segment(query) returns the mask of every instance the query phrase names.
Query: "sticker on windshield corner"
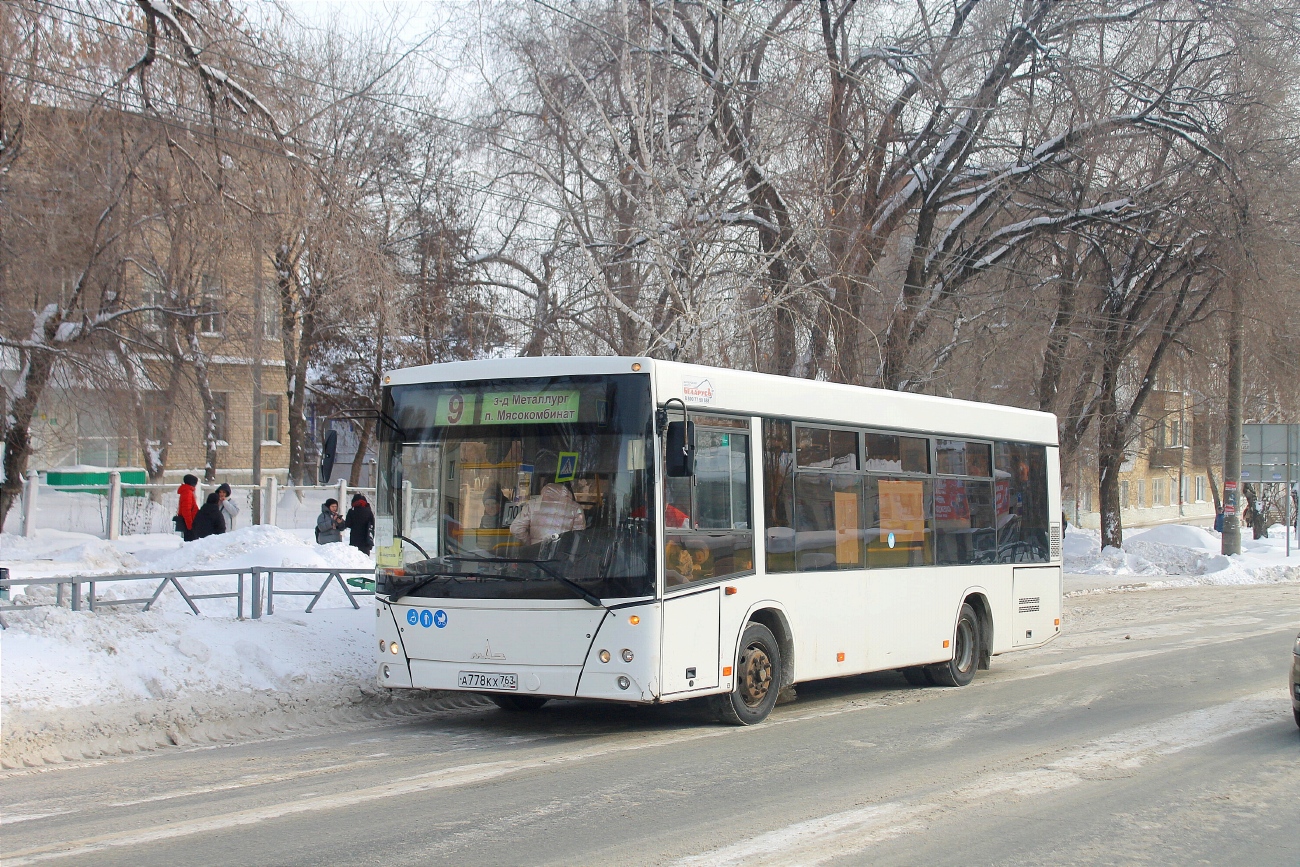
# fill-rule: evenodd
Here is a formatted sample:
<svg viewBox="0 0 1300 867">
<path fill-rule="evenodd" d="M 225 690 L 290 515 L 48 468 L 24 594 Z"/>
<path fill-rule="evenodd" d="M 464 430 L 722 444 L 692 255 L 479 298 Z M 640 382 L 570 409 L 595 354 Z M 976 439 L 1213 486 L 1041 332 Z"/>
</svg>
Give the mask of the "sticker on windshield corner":
<svg viewBox="0 0 1300 867">
<path fill-rule="evenodd" d="M 419 617 L 420 625 L 425 628 L 428 628 L 432 625 L 434 618 L 433 612 L 427 609 L 423 609 L 420 613 Z"/>
<path fill-rule="evenodd" d="M 567 482 L 571 482 L 576 478 L 579 454 L 570 452 L 560 452 L 558 456 L 558 462 L 555 482 L 560 483 Z"/>
<path fill-rule="evenodd" d="M 445 628 L 448 622 L 448 614 L 443 610 L 437 610 L 433 615 L 433 623 L 440 629 Z"/>
<path fill-rule="evenodd" d="M 406 617 L 408 624 L 414 626 L 418 624 L 420 617 L 419 612 L 412 608 L 407 611 Z"/>
</svg>

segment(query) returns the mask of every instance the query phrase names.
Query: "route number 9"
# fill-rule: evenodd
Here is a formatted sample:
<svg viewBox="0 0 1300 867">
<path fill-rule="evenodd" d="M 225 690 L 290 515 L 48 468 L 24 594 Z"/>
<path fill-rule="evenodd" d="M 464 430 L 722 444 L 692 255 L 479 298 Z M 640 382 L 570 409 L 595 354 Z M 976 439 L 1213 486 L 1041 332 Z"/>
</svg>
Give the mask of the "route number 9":
<svg viewBox="0 0 1300 867">
<path fill-rule="evenodd" d="M 448 424 L 453 425 L 459 424 L 463 415 L 465 407 L 464 397 L 458 393 L 450 396 L 448 401 L 447 418 Z"/>
</svg>

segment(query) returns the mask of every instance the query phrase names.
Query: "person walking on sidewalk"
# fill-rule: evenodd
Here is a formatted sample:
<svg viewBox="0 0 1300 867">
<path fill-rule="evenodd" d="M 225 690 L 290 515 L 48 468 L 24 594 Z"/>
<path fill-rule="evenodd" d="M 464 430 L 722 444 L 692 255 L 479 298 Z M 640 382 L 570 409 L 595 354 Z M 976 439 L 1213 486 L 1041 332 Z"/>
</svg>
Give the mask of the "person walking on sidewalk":
<svg viewBox="0 0 1300 867">
<path fill-rule="evenodd" d="M 345 519 L 345 525 L 349 530 L 349 544 L 368 556 L 373 548 L 375 521 L 374 513 L 363 494 L 355 494 L 351 500 L 351 506 Z"/>
<path fill-rule="evenodd" d="M 191 541 L 193 524 L 199 510 L 196 497 L 198 478 L 192 474 L 184 474 L 182 483 L 177 490 L 179 497 L 178 511 L 173 520 L 175 529 L 182 533 L 184 541 Z"/>
<path fill-rule="evenodd" d="M 341 531 L 345 523 L 344 517 L 338 514 L 339 503 L 336 499 L 328 498 L 322 506 L 321 513 L 316 520 L 315 537 L 318 544 L 329 544 L 341 541 Z"/>
<path fill-rule="evenodd" d="M 228 483 L 223 483 L 217 488 L 217 492 L 220 496 L 221 510 L 225 524 L 226 530 L 231 531 L 235 530 L 235 519 L 239 513 L 239 509 L 235 504 L 232 498 L 232 489 Z"/>
<path fill-rule="evenodd" d="M 204 506 L 200 507 L 194 519 L 191 534 L 192 541 L 225 533 L 226 528 L 221 509 L 221 495 L 218 491 L 214 491 L 207 496 Z"/>
</svg>

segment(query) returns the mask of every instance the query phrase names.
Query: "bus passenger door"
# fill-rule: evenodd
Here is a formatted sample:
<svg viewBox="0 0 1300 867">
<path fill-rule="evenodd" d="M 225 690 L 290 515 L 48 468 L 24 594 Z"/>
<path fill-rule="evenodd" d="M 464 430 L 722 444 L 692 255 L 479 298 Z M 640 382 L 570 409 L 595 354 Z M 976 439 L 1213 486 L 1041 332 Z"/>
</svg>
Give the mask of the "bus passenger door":
<svg viewBox="0 0 1300 867">
<path fill-rule="evenodd" d="M 719 684 L 719 639 L 720 587 L 714 587 L 665 599 L 663 603 L 662 681 L 662 695 L 713 688 Z"/>
</svg>

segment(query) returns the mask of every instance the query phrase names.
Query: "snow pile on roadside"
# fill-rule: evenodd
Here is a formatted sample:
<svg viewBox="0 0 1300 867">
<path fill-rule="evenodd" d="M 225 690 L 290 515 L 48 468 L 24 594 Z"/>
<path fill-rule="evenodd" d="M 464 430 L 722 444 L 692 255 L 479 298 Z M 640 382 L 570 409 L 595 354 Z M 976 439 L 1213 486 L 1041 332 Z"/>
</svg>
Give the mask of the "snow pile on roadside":
<svg viewBox="0 0 1300 867">
<path fill-rule="evenodd" d="M 1067 532 L 1063 547 L 1065 572 L 1073 574 L 1128 576 L 1145 579 L 1141 583 L 1146 586 L 1236 585 L 1271 583 L 1300 580 L 1300 551 L 1293 551 L 1291 559 L 1285 556 L 1285 528 L 1279 525 L 1271 529 L 1269 537 L 1261 540 L 1243 539 L 1242 554 L 1229 557 L 1221 554 L 1220 534 L 1203 528 L 1185 525 L 1163 525 L 1127 534 L 1123 549 L 1101 548 L 1099 532 L 1071 527 Z"/>
<path fill-rule="evenodd" d="M 75 612 L 54 606 L 4 614 L 8 629 L 0 633 L 4 743 L 0 758 L 7 766 L 87 753 L 89 743 L 108 744 L 89 751 L 115 750 L 116 737 L 129 730 L 140 732 L 146 743 L 155 743 L 159 731 L 172 743 L 192 739 L 189 734 L 218 719 L 237 720 L 247 715 L 290 709 L 317 711 L 363 703 L 390 705 L 394 700 L 374 686 L 373 606 L 366 601 L 355 611 L 340 588 L 333 586 L 310 615 L 303 613 L 307 597 L 278 598 L 275 614 L 258 621 L 236 619 L 233 600 L 200 600 L 201 616 L 195 617 L 173 588 L 166 588 L 154 609 L 145 613 L 136 606 Z M 300 534 L 271 527 L 252 527 L 182 545 L 175 536 L 135 537 L 109 542 L 71 533 L 40 532 L 33 540 L 0 535 L 0 557 L 15 577 L 86 576 L 126 572 L 237 569 L 255 566 L 371 569 L 373 560 L 345 544 L 318 546 Z M 153 582 L 100 583 L 100 598 L 126 598 L 152 594 Z M 182 580 L 189 593 L 232 592 L 235 579 L 229 576 Z M 277 577 L 277 589 L 318 589 L 322 574 Z M 30 599 L 53 594 L 50 588 L 33 588 Z"/>
</svg>

